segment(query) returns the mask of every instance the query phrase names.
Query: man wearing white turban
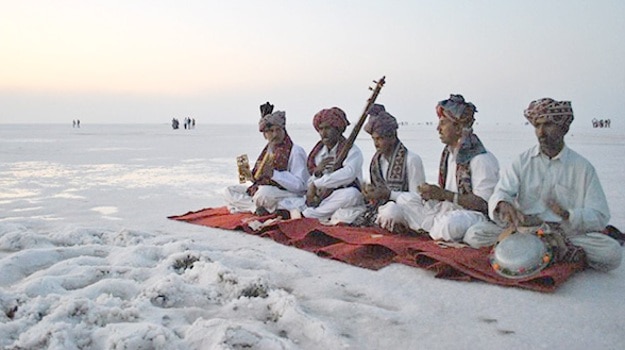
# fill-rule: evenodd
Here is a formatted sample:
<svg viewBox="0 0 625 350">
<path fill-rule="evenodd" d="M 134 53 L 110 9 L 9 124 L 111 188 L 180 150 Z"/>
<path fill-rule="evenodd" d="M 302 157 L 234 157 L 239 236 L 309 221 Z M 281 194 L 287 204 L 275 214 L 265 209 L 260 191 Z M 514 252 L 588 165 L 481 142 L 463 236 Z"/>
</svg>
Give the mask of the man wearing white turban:
<svg viewBox="0 0 625 350">
<path fill-rule="evenodd" d="M 535 226 L 544 222 L 559 227 L 566 245 L 558 247 L 567 250 L 582 249 L 585 254 L 587 264 L 593 268 L 604 271 L 614 269 L 620 265 L 622 257 L 622 249 L 617 241 L 606 234 L 602 233 L 611 217 L 606 198 L 595 170 L 588 160 L 566 146 L 564 138 L 573 119 L 573 112 L 570 101 L 556 101 L 550 98 L 543 98 L 531 102 L 524 114 L 528 121 L 534 126 L 538 144 L 518 156 L 502 175 L 489 202 L 489 213 L 494 222 L 481 223 L 472 227 L 465 236 L 465 242 L 476 248 L 495 244 L 504 228 L 509 226 L 513 228 Z"/>
<path fill-rule="evenodd" d="M 229 186 L 225 192 L 225 198 L 231 212 L 253 212 L 259 215 L 263 215 L 280 210 L 290 211 L 300 207 L 306 190 L 306 183 L 309 177 L 306 165 L 306 153 L 302 147 L 293 143 L 285 128 L 286 122 L 286 115 L 284 111 L 273 112 L 273 105 L 267 103 L 261 106 L 261 118 L 259 122 L 259 130 L 268 142 L 258 158 L 252 171 L 254 176 L 252 185 L 247 188 L 243 186 Z"/>
</svg>

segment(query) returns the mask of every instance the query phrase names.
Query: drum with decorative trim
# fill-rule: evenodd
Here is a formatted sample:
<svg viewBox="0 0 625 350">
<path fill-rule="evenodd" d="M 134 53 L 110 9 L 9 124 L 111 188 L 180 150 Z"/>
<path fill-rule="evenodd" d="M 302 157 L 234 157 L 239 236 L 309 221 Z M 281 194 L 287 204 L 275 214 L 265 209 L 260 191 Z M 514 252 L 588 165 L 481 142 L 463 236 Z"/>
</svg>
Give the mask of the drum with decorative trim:
<svg viewBox="0 0 625 350">
<path fill-rule="evenodd" d="M 515 232 L 502 240 L 494 247 L 490 255 L 490 263 L 494 270 L 500 275 L 507 278 L 518 279 L 530 277 L 538 273 L 550 264 L 553 258 L 553 253 L 549 245 L 542 238 L 535 234 Z"/>
</svg>

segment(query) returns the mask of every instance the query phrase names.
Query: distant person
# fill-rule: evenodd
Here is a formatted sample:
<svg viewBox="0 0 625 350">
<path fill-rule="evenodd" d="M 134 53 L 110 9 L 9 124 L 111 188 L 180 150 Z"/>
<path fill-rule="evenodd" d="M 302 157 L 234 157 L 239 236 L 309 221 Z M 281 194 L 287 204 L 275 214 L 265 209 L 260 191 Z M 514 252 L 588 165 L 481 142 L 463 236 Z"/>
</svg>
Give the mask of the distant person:
<svg viewBox="0 0 625 350">
<path fill-rule="evenodd" d="M 73 120 L 72 123 L 73 128 L 77 127 L 76 126 L 76 120 Z"/>
<path fill-rule="evenodd" d="M 336 106 L 318 112 L 313 119 L 313 126 L 319 134 L 321 140 L 314 146 L 308 156 L 308 171 L 311 176 L 308 181 L 308 187 L 306 195 L 306 207 L 301 214 L 305 217 L 327 221 L 351 223 L 356 217 L 358 213 L 349 211 L 358 207 L 364 211 L 364 202 L 360 187 L 362 180 L 363 155 L 356 145 L 351 146 L 341 167 L 335 170 L 335 160 L 346 145 L 346 139 L 343 134 L 349 124 L 345 112 Z M 339 209 L 343 209 L 343 213 L 338 213 Z"/>
<path fill-rule="evenodd" d="M 77 118 L 76 123 L 77 128 L 80 128 L 80 120 L 78 119 Z"/>
<path fill-rule="evenodd" d="M 361 222 L 353 223 L 367 226 L 377 223 L 383 228 L 393 232 L 401 233 L 407 231 L 407 224 L 401 209 L 397 207 L 395 201 L 401 196 L 418 196 L 417 188 L 425 182 L 425 173 L 421 158 L 416 153 L 409 151 L 397 136 L 398 125 L 396 118 L 387 112 L 382 104 L 374 104 L 369 112 L 369 118 L 364 127 L 365 131 L 371 135 L 376 151 L 372 158 L 370 165 L 370 184 L 365 185 L 362 190 L 367 207 Z"/>
<path fill-rule="evenodd" d="M 439 168 L 438 184 L 424 184 L 419 187 L 420 197 L 400 197 L 396 203 L 404 210 L 404 214 L 410 228 L 416 231 L 420 229 L 427 231 L 432 239 L 447 241 L 462 241 L 468 228 L 477 223 L 487 221 L 488 201 L 499 178 L 499 164 L 494 155 L 486 149 L 472 128 L 477 110 L 474 104 L 466 101 L 462 95 L 451 95 L 449 99 L 441 101 L 436 106 L 438 121 L 437 131 L 444 146 L 441 156 Z"/>
<path fill-rule="evenodd" d="M 496 243 L 504 227 L 535 226 L 546 222 L 561 229 L 565 246 L 558 247 L 563 250 L 580 248 L 584 251 L 587 263 L 590 267 L 604 271 L 615 269 L 620 265 L 622 257 L 622 248 L 616 240 L 601 232 L 605 229 L 610 218 L 610 214 L 606 198 L 595 169 L 588 160 L 566 146 L 564 139 L 574 118 L 570 101 L 556 101 L 550 98 L 543 98 L 531 102 L 524 112 L 525 117 L 534 126 L 538 144 L 519 155 L 502 175 L 489 202 L 490 216 L 495 223 L 487 222 L 471 227 L 464 240 L 473 247 L 489 246 Z"/>
<path fill-rule="evenodd" d="M 300 209 L 302 205 L 308 177 L 308 172 L 306 166 L 306 152 L 301 146 L 294 144 L 286 130 L 286 113 L 282 111 L 273 112 L 273 105 L 267 103 L 261 106 L 261 118 L 259 122 L 259 130 L 267 140 L 267 144 L 259 155 L 254 167 L 251 172 L 253 184 L 247 188 L 240 185 L 228 187 L 225 192 L 225 198 L 228 203 L 228 207 L 231 212 L 252 212 L 258 215 L 264 215 L 281 210 L 289 212 L 294 209 Z"/>
</svg>

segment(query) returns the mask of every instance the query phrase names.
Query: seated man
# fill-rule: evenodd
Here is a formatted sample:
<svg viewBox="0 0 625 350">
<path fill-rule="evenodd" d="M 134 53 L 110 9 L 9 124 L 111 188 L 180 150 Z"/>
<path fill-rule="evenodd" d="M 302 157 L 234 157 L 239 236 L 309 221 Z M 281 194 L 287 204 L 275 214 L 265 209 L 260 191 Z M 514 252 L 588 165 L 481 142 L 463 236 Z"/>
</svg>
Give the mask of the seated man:
<svg viewBox="0 0 625 350">
<path fill-rule="evenodd" d="M 314 147 L 308 157 L 308 170 L 311 176 L 308 181 L 308 188 L 306 196 L 306 206 L 302 213 L 303 217 L 314 218 L 321 220 L 329 220 L 333 223 L 343 222 L 351 223 L 358 214 L 348 209 L 358 207 L 363 208 L 364 203 L 360 188 L 362 177 L 363 156 L 359 148 L 355 145 L 351 145 L 348 154 L 341 167 L 335 170 L 335 159 L 344 147 L 348 147 L 343 133 L 349 124 L 345 114 L 342 110 L 336 107 L 319 111 L 313 118 L 313 126 L 319 134 L 321 139 Z M 344 209 L 338 213 L 338 209 Z"/>
<path fill-rule="evenodd" d="M 407 228 L 401 209 L 397 207 L 395 201 L 401 196 L 417 194 L 417 188 L 425 182 L 425 175 L 422 160 L 417 154 L 408 150 L 398 138 L 397 133 L 398 125 L 396 119 L 384 109 L 382 105 L 375 104 L 369 113 L 369 119 L 363 129 L 371 135 L 376 151 L 371 161 L 370 168 L 370 184 L 364 185 L 363 194 L 367 203 L 367 210 L 358 224 L 367 226 L 377 223 L 383 228 L 393 232 L 404 232 Z"/>
<path fill-rule="evenodd" d="M 498 180 L 499 168 L 498 162 L 492 153 L 486 150 L 479 138 L 473 133 L 474 113 L 478 111 L 473 104 L 465 101 L 462 95 L 451 95 L 449 99 L 439 102 L 436 108 L 439 121 L 437 129 L 441 140 L 444 145 L 440 163 L 438 185 L 424 184 L 419 187 L 420 197 L 402 197 L 396 202 L 402 206 L 409 227 L 414 230 L 422 229 L 429 232 L 432 239 L 450 241 L 461 241 L 469 227 L 479 222 L 487 220 L 487 203 Z"/>
<path fill-rule="evenodd" d="M 524 114 L 530 123 L 534 126 L 538 144 L 521 154 L 502 175 L 489 202 L 490 217 L 499 225 L 489 222 L 476 225 L 468 231 L 464 240 L 475 248 L 495 244 L 504 227 L 536 226 L 544 222 L 558 225 L 571 246 L 580 248 L 584 251 L 588 266 L 605 271 L 614 269 L 620 265 L 622 257 L 622 249 L 617 241 L 601 232 L 606 226 L 610 217 L 607 201 L 594 168 L 586 159 L 566 146 L 564 138 L 573 119 L 573 112 L 570 101 L 555 101 L 549 98 L 543 98 L 530 103 Z"/>
<path fill-rule="evenodd" d="M 272 112 L 274 106 L 267 104 L 261 106 L 261 118 L 259 122 L 259 129 L 268 142 L 258 158 L 252 171 L 253 183 L 247 190 L 244 186 L 231 186 L 226 189 L 225 196 L 230 212 L 253 212 L 259 215 L 263 215 L 280 210 L 289 211 L 300 207 L 306 190 L 306 183 L 309 177 L 306 165 L 306 154 L 303 148 L 293 143 L 285 129 L 286 117 L 283 111 Z"/>
</svg>

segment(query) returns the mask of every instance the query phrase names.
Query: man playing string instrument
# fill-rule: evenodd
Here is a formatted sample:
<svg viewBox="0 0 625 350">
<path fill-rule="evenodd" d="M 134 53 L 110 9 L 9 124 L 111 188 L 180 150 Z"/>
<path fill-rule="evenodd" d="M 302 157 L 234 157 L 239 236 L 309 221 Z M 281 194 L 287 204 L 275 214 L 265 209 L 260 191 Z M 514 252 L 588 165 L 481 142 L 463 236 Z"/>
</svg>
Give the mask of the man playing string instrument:
<svg viewBox="0 0 625 350">
<path fill-rule="evenodd" d="M 370 168 L 370 184 L 363 186 L 363 194 L 367 203 L 367 210 L 356 223 L 367 226 L 377 223 L 383 228 L 393 232 L 403 232 L 408 228 L 400 208 L 398 208 L 395 202 L 400 196 L 417 196 L 417 188 L 425 182 L 425 176 L 423 164 L 420 156 L 413 152 L 409 151 L 399 139 L 397 135 L 398 124 L 395 118 L 385 110 L 384 105 L 376 104 L 369 110 L 369 118 L 363 129 L 371 135 L 376 151 L 371 161 Z"/>
<path fill-rule="evenodd" d="M 346 145 L 346 138 L 342 135 L 349 123 L 344 111 L 336 107 L 332 107 L 318 112 L 313 119 L 313 126 L 319 134 L 321 139 L 314 147 L 308 157 L 308 170 L 311 176 L 308 181 L 308 188 L 306 198 L 306 207 L 301 214 L 305 217 L 326 220 L 332 219 L 333 222 L 350 222 L 354 217 L 340 215 L 339 209 L 349 210 L 349 208 L 362 207 L 364 203 L 360 188 L 360 184 L 362 180 L 362 173 L 363 157 L 361 151 L 356 145 L 352 145 L 341 167 L 333 171 L 336 157 Z"/>
<path fill-rule="evenodd" d="M 293 143 L 285 128 L 286 120 L 286 115 L 284 111 L 277 111 L 272 113 L 273 106 L 268 103 L 261 106 L 261 118 L 259 122 L 259 129 L 268 142 L 258 158 L 252 172 L 253 184 L 247 188 L 240 186 L 231 186 L 226 189 L 225 197 L 231 212 L 254 212 L 258 215 L 263 215 L 280 210 L 290 211 L 300 206 L 306 190 L 306 182 L 309 176 L 306 166 L 306 153 L 302 147 Z"/>
</svg>

